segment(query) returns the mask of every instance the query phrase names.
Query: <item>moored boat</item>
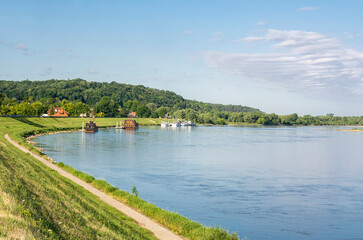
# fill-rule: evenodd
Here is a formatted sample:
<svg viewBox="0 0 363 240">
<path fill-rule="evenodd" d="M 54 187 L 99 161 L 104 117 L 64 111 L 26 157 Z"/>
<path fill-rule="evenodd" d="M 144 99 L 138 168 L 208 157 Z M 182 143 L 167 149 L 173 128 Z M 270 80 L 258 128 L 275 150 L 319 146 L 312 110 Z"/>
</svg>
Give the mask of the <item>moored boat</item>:
<svg viewBox="0 0 363 240">
<path fill-rule="evenodd" d="M 191 121 L 188 121 L 188 126 L 196 126 L 196 124 Z"/>
<path fill-rule="evenodd" d="M 161 127 L 169 127 L 172 125 L 168 122 L 162 122 L 161 125 Z"/>
<path fill-rule="evenodd" d="M 98 131 L 98 127 L 96 125 L 93 121 L 88 122 L 90 123 L 86 123 L 85 132 L 88 133 L 94 133 Z"/>
<path fill-rule="evenodd" d="M 173 127 L 181 127 L 181 122 L 179 121 L 177 121 L 173 123 L 170 125 Z"/>
<path fill-rule="evenodd" d="M 130 119 L 126 120 L 125 119 L 123 126 L 120 128 L 125 129 L 138 129 L 139 125 L 136 121 L 137 120 L 133 120 Z"/>
<path fill-rule="evenodd" d="M 196 124 L 191 121 L 186 121 L 188 122 L 185 121 L 183 122 L 181 122 L 181 126 L 183 127 L 196 126 Z"/>
</svg>

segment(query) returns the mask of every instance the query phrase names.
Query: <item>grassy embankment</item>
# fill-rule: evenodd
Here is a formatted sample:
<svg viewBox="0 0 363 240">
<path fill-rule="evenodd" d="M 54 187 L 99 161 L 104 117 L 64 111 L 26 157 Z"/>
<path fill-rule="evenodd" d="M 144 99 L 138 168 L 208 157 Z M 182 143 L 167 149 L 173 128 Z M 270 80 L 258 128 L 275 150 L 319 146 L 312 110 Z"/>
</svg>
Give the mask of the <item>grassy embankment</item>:
<svg viewBox="0 0 363 240">
<path fill-rule="evenodd" d="M 42 118 L 0 118 L 0 237 L 24 236 L 28 238 L 91 239 L 95 238 L 112 239 L 153 239 L 152 234 L 136 225 L 132 220 L 102 202 L 82 188 L 43 165 L 35 159 L 15 148 L 4 139 L 4 134 L 8 133 L 10 137 L 34 152 L 40 154 L 34 147 L 26 142 L 24 137 L 34 134 L 79 129 L 85 119 L 73 118 L 64 119 Z M 90 176 L 61 163 L 57 164 L 74 175 L 86 181 L 115 198 L 136 209 L 177 233 L 191 239 L 239 239 L 221 229 L 205 227 L 182 216 L 175 213 L 165 211 L 141 199 L 114 187 L 102 180 L 97 180 Z M 116 122 L 123 119 L 105 118 L 100 118 L 95 120 L 99 127 L 115 126 Z M 157 119 L 137 119 L 143 125 L 151 125 L 161 122 Z"/>
<path fill-rule="evenodd" d="M 4 134 L 8 133 L 14 139 L 18 140 L 23 145 L 27 145 L 20 135 L 25 131 L 31 131 L 35 129 L 46 130 L 47 126 L 72 128 L 78 127 L 82 120 L 74 119 L 67 121 L 60 119 L 13 118 L 0 118 L 0 239 L 156 239 L 151 233 L 137 225 L 134 220 L 124 215 L 112 207 L 101 201 L 95 196 L 47 167 L 29 155 L 19 150 L 5 140 Z"/>
</svg>

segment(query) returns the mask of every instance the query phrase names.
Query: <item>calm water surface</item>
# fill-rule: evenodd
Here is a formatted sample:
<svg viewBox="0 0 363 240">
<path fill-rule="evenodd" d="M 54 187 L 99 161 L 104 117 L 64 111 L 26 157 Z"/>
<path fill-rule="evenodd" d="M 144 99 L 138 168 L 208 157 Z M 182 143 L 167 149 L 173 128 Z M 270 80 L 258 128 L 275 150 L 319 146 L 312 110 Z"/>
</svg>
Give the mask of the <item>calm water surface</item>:
<svg viewBox="0 0 363 240">
<path fill-rule="evenodd" d="M 101 130 L 95 134 L 76 132 L 41 136 L 35 139 L 39 147 L 47 149 L 46 154 L 58 161 L 106 181 L 119 188 L 129 192 L 134 184 L 140 193 L 140 197 L 162 208 L 179 213 L 191 219 L 210 226 L 219 225 L 231 232 L 236 230 L 241 238 L 246 237 L 250 240 L 259 239 L 363 239 L 363 133 L 334 131 L 327 127 L 278 127 L 274 128 L 258 127 L 202 127 L 174 129 L 162 129 L 158 127 L 146 127 L 134 132 L 112 129 Z"/>
</svg>

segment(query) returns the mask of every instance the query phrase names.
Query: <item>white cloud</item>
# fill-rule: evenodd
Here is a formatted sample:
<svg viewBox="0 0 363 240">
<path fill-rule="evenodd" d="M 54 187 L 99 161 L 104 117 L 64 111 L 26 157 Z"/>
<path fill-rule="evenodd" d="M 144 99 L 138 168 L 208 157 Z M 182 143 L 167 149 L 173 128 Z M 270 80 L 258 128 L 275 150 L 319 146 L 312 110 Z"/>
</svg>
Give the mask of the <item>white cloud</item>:
<svg viewBox="0 0 363 240">
<path fill-rule="evenodd" d="M 190 35 L 194 33 L 193 31 L 187 30 L 189 31 L 185 31 L 184 30 L 183 35 Z"/>
<path fill-rule="evenodd" d="M 98 74 L 98 72 L 94 69 L 92 68 L 88 70 L 88 74 Z"/>
<path fill-rule="evenodd" d="M 19 50 L 26 51 L 28 50 L 28 46 L 27 45 L 22 43 L 17 43 L 19 44 L 16 44 L 15 48 Z"/>
<path fill-rule="evenodd" d="M 328 37 L 322 34 L 316 32 L 298 31 L 285 31 L 269 29 L 264 36 L 251 36 L 238 40 L 243 41 L 259 43 L 263 46 L 267 45 L 269 50 L 265 53 L 248 54 L 246 53 L 229 53 L 210 51 L 205 53 L 206 59 L 210 66 L 217 68 L 226 72 L 243 76 L 243 78 L 258 81 L 262 83 L 271 83 L 289 90 L 296 91 L 307 91 L 318 90 L 331 91 L 345 93 L 353 93 L 362 92 L 363 74 L 363 52 L 345 47 L 338 39 Z"/>
<path fill-rule="evenodd" d="M 256 23 L 258 24 L 256 25 L 266 25 L 268 23 L 264 21 L 260 21 Z"/>
<path fill-rule="evenodd" d="M 266 38 L 263 37 L 253 36 L 249 36 L 251 37 L 248 37 L 236 40 L 238 42 L 242 41 L 251 42 L 263 40 Z"/>
<path fill-rule="evenodd" d="M 302 7 L 296 10 L 301 11 L 312 11 L 317 10 L 320 8 L 318 7 L 306 6 L 308 7 Z"/>
<path fill-rule="evenodd" d="M 224 37 L 224 33 L 222 32 L 216 32 L 212 35 L 214 36 L 209 40 L 212 41 L 219 41 Z"/>
</svg>

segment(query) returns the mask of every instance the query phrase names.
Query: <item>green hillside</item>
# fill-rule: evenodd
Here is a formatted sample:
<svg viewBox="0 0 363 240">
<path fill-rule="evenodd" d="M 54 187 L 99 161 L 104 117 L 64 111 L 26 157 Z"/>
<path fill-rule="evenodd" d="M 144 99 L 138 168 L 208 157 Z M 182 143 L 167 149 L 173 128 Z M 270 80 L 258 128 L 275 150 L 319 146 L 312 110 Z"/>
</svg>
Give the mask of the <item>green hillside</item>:
<svg viewBox="0 0 363 240">
<path fill-rule="evenodd" d="M 0 80 L 0 93 L 6 94 L 7 97 L 20 101 L 31 97 L 35 100 L 39 100 L 50 104 L 65 99 L 71 101 L 80 101 L 92 107 L 94 107 L 102 98 L 106 96 L 122 107 L 130 100 L 136 100 L 145 104 L 150 103 L 155 104 L 157 108 L 162 107 L 172 108 L 174 110 L 179 110 L 188 108 L 197 111 L 205 112 L 218 111 L 241 112 L 254 112 L 260 110 L 249 107 L 237 105 L 228 105 L 205 103 L 197 101 L 184 99 L 182 96 L 170 91 L 159 90 L 138 85 L 132 85 L 113 82 L 109 83 L 105 82 L 89 82 L 81 79 L 65 80 L 60 80 L 53 79 L 44 81 L 10 81 Z"/>
</svg>

